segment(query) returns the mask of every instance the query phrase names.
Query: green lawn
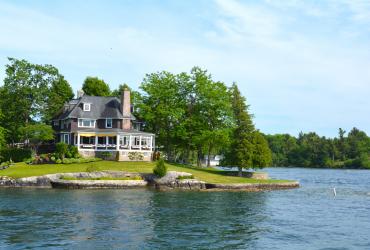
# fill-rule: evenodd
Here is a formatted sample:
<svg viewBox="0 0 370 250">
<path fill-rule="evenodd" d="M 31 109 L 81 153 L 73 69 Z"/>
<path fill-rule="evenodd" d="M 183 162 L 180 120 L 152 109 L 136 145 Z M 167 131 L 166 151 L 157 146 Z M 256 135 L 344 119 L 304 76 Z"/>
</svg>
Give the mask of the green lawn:
<svg viewBox="0 0 370 250">
<path fill-rule="evenodd" d="M 114 170 L 130 172 L 151 173 L 155 164 L 151 162 L 126 162 L 104 161 L 95 162 L 74 164 L 54 164 L 32 165 L 28 165 L 24 163 L 18 163 L 4 170 L 0 170 L 0 176 L 8 176 L 14 178 L 19 178 L 33 176 L 37 176 L 56 173 L 81 172 L 85 172 L 87 167 L 92 166 L 97 166 L 101 170 Z M 286 180 L 256 180 L 243 177 L 229 176 L 227 175 L 227 171 L 223 171 L 211 168 L 204 168 L 190 167 L 179 165 L 166 164 L 169 171 L 178 171 L 191 173 L 197 179 L 210 183 L 222 183 L 226 184 L 231 183 L 267 183 L 286 182 Z"/>
</svg>

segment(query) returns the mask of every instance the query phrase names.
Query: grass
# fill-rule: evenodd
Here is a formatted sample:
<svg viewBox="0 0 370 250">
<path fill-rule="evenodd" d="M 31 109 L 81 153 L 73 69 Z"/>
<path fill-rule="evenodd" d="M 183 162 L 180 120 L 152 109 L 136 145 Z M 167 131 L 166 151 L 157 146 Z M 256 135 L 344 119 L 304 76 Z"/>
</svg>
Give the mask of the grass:
<svg viewBox="0 0 370 250">
<path fill-rule="evenodd" d="M 24 163 L 18 163 L 4 170 L 0 170 L 0 176 L 8 176 L 14 178 L 19 178 L 33 176 L 37 176 L 56 173 L 85 172 L 88 167 L 96 168 L 100 170 L 111 170 L 131 172 L 152 173 L 155 163 L 153 162 L 127 162 L 105 161 L 99 161 L 99 162 L 64 164 L 52 164 L 32 165 L 28 165 Z M 175 164 L 166 164 L 169 171 L 173 171 L 186 172 L 192 174 L 196 179 L 211 183 L 221 183 L 225 184 L 238 183 L 276 183 L 287 182 L 287 180 L 259 180 L 242 177 L 230 176 L 230 172 L 211 168 L 204 168 L 192 167 Z"/>
<path fill-rule="evenodd" d="M 64 176 L 60 179 L 65 180 L 143 180 L 142 177 L 138 176 L 128 177 L 106 177 L 88 178 L 81 178 L 66 176 Z"/>
</svg>

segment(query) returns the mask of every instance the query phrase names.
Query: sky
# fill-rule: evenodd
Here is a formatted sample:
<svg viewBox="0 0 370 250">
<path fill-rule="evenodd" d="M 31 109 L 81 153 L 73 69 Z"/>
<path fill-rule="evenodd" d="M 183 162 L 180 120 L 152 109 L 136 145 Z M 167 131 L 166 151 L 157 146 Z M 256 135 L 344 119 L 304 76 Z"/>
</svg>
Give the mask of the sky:
<svg viewBox="0 0 370 250">
<path fill-rule="evenodd" d="M 199 66 L 211 73 L 214 80 L 222 81 L 229 86 L 235 81 L 247 100 L 257 128 L 267 134 L 286 133 L 296 135 L 301 131 L 306 132 L 315 131 L 320 135 L 332 137 L 337 135 L 339 126 L 348 131 L 354 126 L 370 134 L 370 1 L 343 0 L 313 1 L 283 0 L 240 1 L 236 0 L 133 0 L 111 1 L 59 0 L 47 1 L 38 0 L 8 1 L 0 0 L 0 86 L 3 82 L 8 56 L 27 60 L 33 63 L 55 65 L 72 86 L 75 92 L 80 89 L 86 76 L 96 76 L 105 80 L 113 90 L 120 84 L 127 83 L 134 89 L 138 89 L 145 74 L 166 70 L 174 73 L 187 72 L 194 66 Z"/>
</svg>

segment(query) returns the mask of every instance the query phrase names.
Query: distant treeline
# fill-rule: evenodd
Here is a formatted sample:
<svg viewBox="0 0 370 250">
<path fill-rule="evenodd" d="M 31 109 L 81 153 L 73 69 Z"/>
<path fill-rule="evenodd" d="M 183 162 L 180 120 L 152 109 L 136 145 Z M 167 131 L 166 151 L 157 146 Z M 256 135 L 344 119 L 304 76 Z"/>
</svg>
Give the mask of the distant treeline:
<svg viewBox="0 0 370 250">
<path fill-rule="evenodd" d="M 370 168 L 370 137 L 367 136 L 366 133 L 354 127 L 348 134 L 340 127 L 337 138 L 331 138 L 321 137 L 314 132 L 306 133 L 300 133 L 298 137 L 295 137 L 288 134 L 265 135 L 272 153 L 273 164 L 274 166 L 299 167 L 313 167 L 322 168 L 326 167 L 341 168 Z"/>
</svg>

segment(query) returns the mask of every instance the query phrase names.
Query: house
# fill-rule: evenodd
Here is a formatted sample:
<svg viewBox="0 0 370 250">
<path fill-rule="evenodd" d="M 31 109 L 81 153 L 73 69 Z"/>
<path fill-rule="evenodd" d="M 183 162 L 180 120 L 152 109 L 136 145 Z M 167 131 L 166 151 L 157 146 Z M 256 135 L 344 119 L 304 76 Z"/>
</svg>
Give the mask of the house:
<svg viewBox="0 0 370 250">
<path fill-rule="evenodd" d="M 121 93 L 121 98 L 113 97 L 90 96 L 79 94 L 77 99 L 74 99 L 65 104 L 62 110 L 52 120 L 52 126 L 56 134 L 56 141 L 65 143 L 77 146 L 81 156 L 86 157 L 102 157 L 116 159 L 123 161 L 151 161 L 155 145 L 155 134 L 140 131 L 140 125 L 132 114 L 131 110 L 130 91 L 126 90 Z"/>
</svg>

